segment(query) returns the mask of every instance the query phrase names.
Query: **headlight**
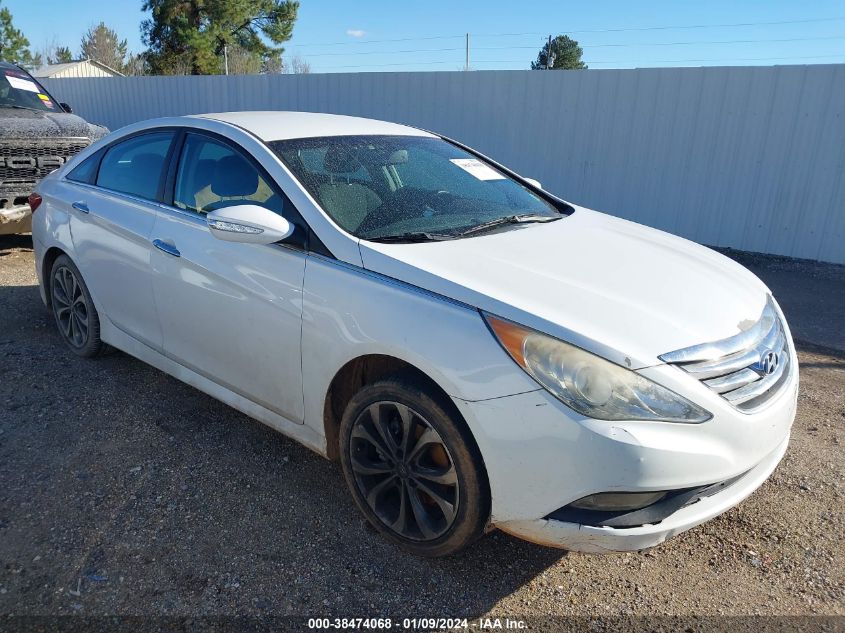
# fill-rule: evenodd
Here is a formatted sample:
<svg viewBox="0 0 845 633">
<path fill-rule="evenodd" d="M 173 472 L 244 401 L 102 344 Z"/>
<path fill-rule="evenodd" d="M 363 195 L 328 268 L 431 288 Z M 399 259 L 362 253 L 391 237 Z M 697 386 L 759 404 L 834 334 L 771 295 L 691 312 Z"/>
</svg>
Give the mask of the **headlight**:
<svg viewBox="0 0 845 633">
<path fill-rule="evenodd" d="M 710 413 L 670 390 L 634 372 L 581 349 L 539 332 L 485 313 L 484 318 L 500 343 L 517 364 L 552 394 L 572 409 L 588 417 L 604 420 L 639 420 L 701 423 L 711 418 Z"/>
</svg>

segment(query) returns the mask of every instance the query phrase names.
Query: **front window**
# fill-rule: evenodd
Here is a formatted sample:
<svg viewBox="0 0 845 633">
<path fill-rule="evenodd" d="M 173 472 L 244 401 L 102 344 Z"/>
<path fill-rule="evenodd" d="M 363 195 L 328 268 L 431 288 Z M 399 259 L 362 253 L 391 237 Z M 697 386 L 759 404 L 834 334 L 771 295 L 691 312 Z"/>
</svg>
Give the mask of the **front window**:
<svg viewBox="0 0 845 633">
<path fill-rule="evenodd" d="M 446 239 L 472 233 L 473 229 L 515 217 L 544 221 L 561 217 L 561 211 L 552 203 L 488 163 L 442 139 L 410 136 L 339 136 L 277 141 L 270 144 L 311 195 L 344 230 L 363 239 L 376 240 L 424 235 Z"/>
<path fill-rule="evenodd" d="M 205 136 L 196 134 L 188 134 L 180 158 L 175 185 L 174 205 L 182 209 L 203 214 L 233 205 L 252 204 L 263 206 L 281 215 L 283 208 L 282 200 L 259 173 L 255 166 L 241 154 L 227 145 Z"/>
<path fill-rule="evenodd" d="M 5 68 L 0 68 L 0 108 L 21 108 L 45 111 L 62 112 L 60 108 L 44 89 L 29 75 L 21 70 Z"/>
</svg>

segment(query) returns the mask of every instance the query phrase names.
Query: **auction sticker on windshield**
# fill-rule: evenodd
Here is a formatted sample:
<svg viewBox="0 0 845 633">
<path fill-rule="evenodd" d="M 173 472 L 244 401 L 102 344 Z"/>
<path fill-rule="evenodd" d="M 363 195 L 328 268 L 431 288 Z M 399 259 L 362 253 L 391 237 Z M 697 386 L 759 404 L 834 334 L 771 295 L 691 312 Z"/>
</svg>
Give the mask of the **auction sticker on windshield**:
<svg viewBox="0 0 845 633">
<path fill-rule="evenodd" d="M 45 105 L 51 108 L 55 107 L 54 106 L 52 100 L 46 95 L 39 93 L 37 95 Z"/>
<path fill-rule="evenodd" d="M 464 170 L 479 180 L 496 180 L 505 179 L 505 176 L 477 159 L 449 159 L 452 163 Z"/>
<path fill-rule="evenodd" d="M 34 82 L 11 75 L 7 73 L 6 78 L 9 83 L 13 88 L 37 93 L 41 91 Z"/>
</svg>

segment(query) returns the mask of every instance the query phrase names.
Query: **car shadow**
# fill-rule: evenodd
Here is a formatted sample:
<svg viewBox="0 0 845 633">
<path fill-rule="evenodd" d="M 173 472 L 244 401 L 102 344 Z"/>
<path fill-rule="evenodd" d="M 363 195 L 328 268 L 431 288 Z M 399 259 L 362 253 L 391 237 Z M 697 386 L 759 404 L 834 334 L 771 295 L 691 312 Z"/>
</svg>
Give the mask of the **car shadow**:
<svg viewBox="0 0 845 633">
<path fill-rule="evenodd" d="M 0 257 L 7 256 L 13 251 L 32 251 L 33 246 L 31 234 L 15 234 L 11 235 L 0 235 Z"/>
<path fill-rule="evenodd" d="M 6 306 L 0 346 L 0 481 L 7 482 L 0 503 L 0 559 L 21 572 L 4 581 L 7 593 L 0 595 L 0 612 L 37 613 L 228 615 L 446 616 L 471 618 L 486 612 L 565 557 L 564 551 L 535 546 L 498 532 L 489 533 L 458 556 L 433 560 L 414 557 L 381 539 L 364 521 L 353 504 L 338 466 L 208 396 L 119 351 L 94 360 L 78 358 L 61 342 L 48 310 L 41 303 L 33 277 L 30 285 L 0 286 L 0 305 Z M 20 248 L 26 238 L 0 238 L 0 248 Z"/>
<path fill-rule="evenodd" d="M 795 346 L 799 356 L 799 363 L 801 368 L 808 368 L 812 367 L 819 368 L 841 368 L 841 361 L 845 360 L 845 350 L 836 349 L 831 347 L 818 345 L 813 343 L 801 340 L 794 340 Z M 803 353 L 807 353 L 825 357 L 830 360 L 822 360 L 810 362 L 803 361 L 801 357 Z"/>
</svg>

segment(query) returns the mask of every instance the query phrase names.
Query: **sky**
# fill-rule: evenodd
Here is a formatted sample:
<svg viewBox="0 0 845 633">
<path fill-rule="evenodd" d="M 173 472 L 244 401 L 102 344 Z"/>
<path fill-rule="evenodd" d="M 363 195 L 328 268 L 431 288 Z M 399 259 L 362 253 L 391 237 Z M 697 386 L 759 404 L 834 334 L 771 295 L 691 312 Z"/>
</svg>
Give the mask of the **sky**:
<svg viewBox="0 0 845 633">
<path fill-rule="evenodd" d="M 396 1 L 302 0 L 292 39 L 285 46 L 287 56 L 298 55 L 310 64 L 312 72 L 415 71 L 463 70 L 465 61 L 466 34 L 470 33 L 470 66 L 472 70 L 528 69 L 548 35 L 567 34 L 579 41 L 584 51 L 583 60 L 592 68 L 612 68 L 837 63 L 845 62 L 845 2 L 829 0 L 798 2 L 782 0 L 716 0 L 698 3 L 685 0 L 598 0 L 574 2 L 494 0 L 478 1 Z M 11 9 L 14 22 L 37 51 L 54 42 L 78 52 L 81 35 L 91 26 L 102 20 L 126 39 L 132 52 L 143 51 L 139 26 L 144 17 L 141 0 L 0 0 L 0 5 Z"/>
</svg>

